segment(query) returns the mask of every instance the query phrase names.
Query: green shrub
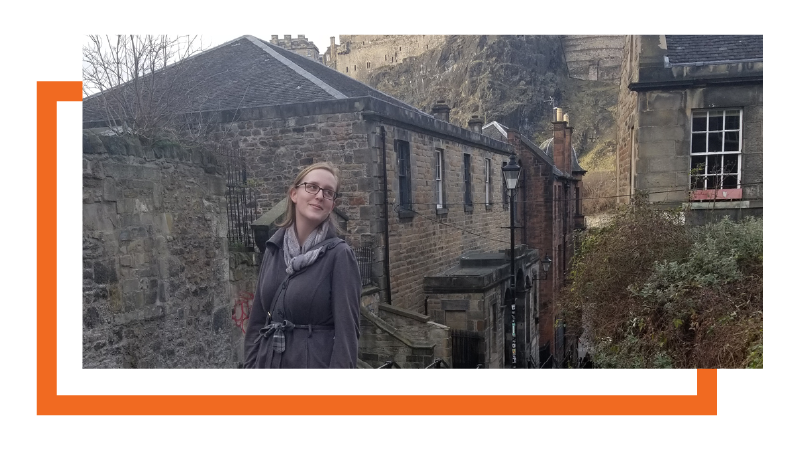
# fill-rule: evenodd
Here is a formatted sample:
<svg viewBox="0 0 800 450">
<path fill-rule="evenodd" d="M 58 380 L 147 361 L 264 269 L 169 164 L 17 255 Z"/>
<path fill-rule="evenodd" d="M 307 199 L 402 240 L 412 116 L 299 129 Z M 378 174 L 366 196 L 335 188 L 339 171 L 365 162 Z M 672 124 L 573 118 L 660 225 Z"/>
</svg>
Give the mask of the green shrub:
<svg viewBox="0 0 800 450">
<path fill-rule="evenodd" d="M 571 270 L 571 284 L 560 295 L 559 306 L 568 323 L 582 323 L 592 343 L 591 353 L 596 367 L 763 367 L 762 295 L 763 287 L 763 220 L 751 218 L 737 223 L 728 219 L 694 229 L 684 225 L 679 211 L 658 211 L 639 197 L 631 205 L 620 209 L 605 228 L 584 233 Z"/>
</svg>

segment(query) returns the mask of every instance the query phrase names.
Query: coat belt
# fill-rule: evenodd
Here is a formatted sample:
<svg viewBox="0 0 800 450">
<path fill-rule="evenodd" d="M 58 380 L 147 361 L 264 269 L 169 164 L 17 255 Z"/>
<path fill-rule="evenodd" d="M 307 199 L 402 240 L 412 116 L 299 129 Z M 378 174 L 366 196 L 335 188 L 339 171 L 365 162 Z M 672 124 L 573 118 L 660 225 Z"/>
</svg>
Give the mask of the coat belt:
<svg viewBox="0 0 800 450">
<path fill-rule="evenodd" d="M 285 320 L 281 322 L 272 322 L 260 329 L 259 334 L 254 343 L 257 344 L 259 339 L 266 339 L 272 336 L 274 352 L 281 353 L 285 352 L 286 342 L 284 331 L 291 331 L 294 329 L 308 329 L 309 338 L 312 334 L 312 329 L 329 330 L 333 330 L 334 326 L 326 325 L 297 325 L 288 320 Z"/>
</svg>

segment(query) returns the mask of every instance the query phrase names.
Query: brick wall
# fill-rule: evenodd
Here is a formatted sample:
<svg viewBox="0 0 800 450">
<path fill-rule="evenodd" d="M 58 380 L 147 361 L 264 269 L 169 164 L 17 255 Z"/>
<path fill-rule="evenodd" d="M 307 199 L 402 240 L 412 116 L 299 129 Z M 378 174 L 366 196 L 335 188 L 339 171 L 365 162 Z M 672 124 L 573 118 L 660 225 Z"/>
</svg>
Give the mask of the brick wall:
<svg viewBox="0 0 800 450">
<path fill-rule="evenodd" d="M 538 250 L 540 259 L 549 256 L 552 260 L 551 268 L 547 275 L 547 279 L 538 281 L 538 344 L 549 347 L 549 354 L 555 354 L 555 333 L 554 324 L 560 313 L 557 306 L 558 293 L 565 283 L 571 261 L 575 252 L 575 218 L 577 214 L 576 189 L 583 187 L 579 175 L 568 178 L 557 176 L 554 171 L 554 166 L 561 165 L 572 168 L 567 162 L 570 155 L 566 150 L 570 146 L 572 128 L 566 126 L 565 122 L 554 122 L 553 159 L 552 163 L 531 148 L 521 138 L 516 130 L 508 130 L 509 143 L 515 147 L 519 156 L 520 164 L 524 169 L 525 177 L 522 189 L 524 212 L 524 243 L 530 247 Z M 534 272 L 533 277 L 545 277 L 544 271 Z"/>
</svg>

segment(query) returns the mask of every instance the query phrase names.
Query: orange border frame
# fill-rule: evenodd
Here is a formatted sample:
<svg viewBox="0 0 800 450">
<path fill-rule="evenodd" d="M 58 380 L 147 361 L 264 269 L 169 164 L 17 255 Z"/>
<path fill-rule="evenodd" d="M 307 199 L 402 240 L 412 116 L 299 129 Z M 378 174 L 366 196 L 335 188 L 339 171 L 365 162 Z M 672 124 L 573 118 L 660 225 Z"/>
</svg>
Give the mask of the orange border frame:
<svg viewBox="0 0 800 450">
<path fill-rule="evenodd" d="M 64 82 L 39 82 L 37 87 L 37 415 L 306 415 L 313 409 L 313 415 L 717 415 L 717 369 L 697 369 L 697 395 L 315 395 L 253 396 L 231 395 L 57 395 L 56 278 L 57 260 L 53 252 L 57 226 L 56 207 L 56 187 L 57 101 L 82 101 L 82 83 L 78 81 Z M 282 406 L 271 413 L 262 407 L 268 400 L 278 400 Z"/>
</svg>

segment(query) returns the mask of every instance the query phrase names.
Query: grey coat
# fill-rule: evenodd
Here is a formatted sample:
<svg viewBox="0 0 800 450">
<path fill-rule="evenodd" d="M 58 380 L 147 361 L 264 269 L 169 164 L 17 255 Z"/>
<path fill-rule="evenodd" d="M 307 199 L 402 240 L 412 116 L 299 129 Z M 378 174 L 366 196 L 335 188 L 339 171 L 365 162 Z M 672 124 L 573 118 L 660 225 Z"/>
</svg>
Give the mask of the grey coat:
<svg viewBox="0 0 800 450">
<path fill-rule="evenodd" d="M 283 252 L 284 229 L 279 229 L 267 243 L 245 337 L 245 368 L 355 368 L 357 361 L 361 283 L 357 264 L 353 250 L 340 239 L 335 245 L 324 250 L 316 261 L 287 278 Z M 280 345 L 280 338 L 264 329 L 272 322 L 274 328 L 280 324 L 285 338 L 285 351 L 277 352 L 274 340 Z M 331 226 L 327 238 L 335 237 L 335 232 Z M 285 290 L 280 289 L 285 282 Z"/>
</svg>

